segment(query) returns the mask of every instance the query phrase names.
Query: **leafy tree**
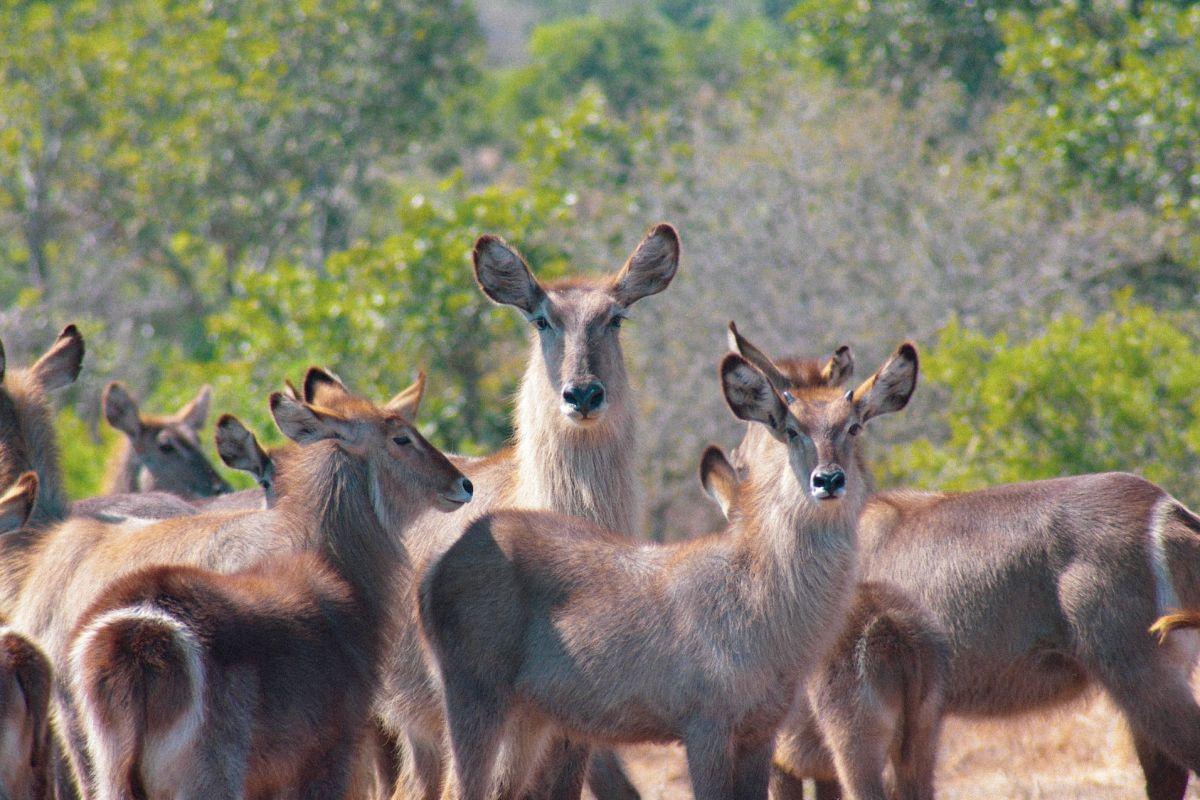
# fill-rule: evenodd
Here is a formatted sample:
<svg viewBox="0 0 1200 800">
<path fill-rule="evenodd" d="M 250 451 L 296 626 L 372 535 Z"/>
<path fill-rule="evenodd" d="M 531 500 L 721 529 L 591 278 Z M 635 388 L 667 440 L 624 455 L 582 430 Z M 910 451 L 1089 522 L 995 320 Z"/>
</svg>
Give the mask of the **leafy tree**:
<svg viewBox="0 0 1200 800">
<path fill-rule="evenodd" d="M 1164 220 L 1194 226 L 1200 219 L 1200 42 L 1200 6 L 1183 7 L 1165 2 L 1110 4 L 1066 2 L 1050 4 L 1035 16 L 1007 15 L 1001 28 L 1006 46 L 1001 61 L 1005 78 L 1012 85 L 1013 99 L 1001 118 L 1001 161 L 1023 173 L 1041 167 L 1052 178 L 1047 187 L 1066 199 L 1085 187 L 1099 191 L 1113 206 L 1134 204 L 1159 214 Z"/>
<path fill-rule="evenodd" d="M 520 248 L 541 276 L 552 276 L 563 266 L 561 247 L 541 236 L 548 220 L 567 212 L 556 194 L 493 187 L 471 191 L 454 179 L 441 187 L 413 192 L 396 208 L 396 233 L 376 242 L 357 244 L 330 257 L 323 272 L 288 263 L 268 271 L 242 270 L 236 279 L 235 296 L 226 309 L 206 320 L 213 358 L 202 362 L 166 358 L 160 391 L 172 394 L 208 381 L 215 389 L 218 409 L 235 411 L 269 438 L 274 429 L 266 410 L 265 395 L 287 378 L 297 381 L 309 365 L 322 365 L 341 373 L 352 387 L 377 400 L 385 400 L 411 381 L 420 368 L 429 374 L 423 424 L 441 446 L 472 451 L 497 447 L 509 436 L 508 403 L 524 359 L 524 329 L 511 313 L 494 307 L 475 286 L 469 263 L 473 239 L 485 232 L 501 233 Z"/>
<path fill-rule="evenodd" d="M 1111 310 L 1091 322 L 1067 315 L 1050 323 L 1043 334 L 1017 343 L 1004 334 L 989 338 L 952 323 L 942 333 L 935 349 L 922 360 L 923 393 L 936 398 L 934 404 L 945 425 L 944 436 L 921 438 L 895 453 L 889 463 L 890 481 L 946 489 L 972 489 L 992 484 L 1112 470 L 1136 471 L 1195 504 L 1200 498 L 1200 340 L 1181 319 L 1132 302 L 1122 294 Z"/>
<path fill-rule="evenodd" d="M 948 0 L 801 0 L 784 17 L 797 27 L 799 50 L 813 57 L 846 80 L 889 88 L 910 99 L 920 93 L 929 81 L 952 79 L 963 86 L 970 97 L 984 96 L 998 89 L 996 56 L 1004 46 L 996 23 L 1002 11 L 1036 5 L 1029 0 L 979 0 L 973 3 Z"/>
</svg>

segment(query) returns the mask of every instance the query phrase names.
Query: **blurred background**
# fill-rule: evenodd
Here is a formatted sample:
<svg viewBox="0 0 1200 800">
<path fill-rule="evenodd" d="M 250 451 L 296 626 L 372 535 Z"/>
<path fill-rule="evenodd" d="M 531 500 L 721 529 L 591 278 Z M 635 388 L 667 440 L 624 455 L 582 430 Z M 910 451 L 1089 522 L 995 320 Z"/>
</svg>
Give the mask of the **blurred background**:
<svg viewBox="0 0 1200 800">
<path fill-rule="evenodd" d="M 865 378 L 901 339 L 914 338 L 923 353 L 923 381 L 909 411 L 876 424 L 874 454 L 880 484 L 955 488 L 1097 470 L 1132 469 L 1200 506 L 1200 140 L 1200 7 L 1184 2 L 945 0 L 641 0 L 206 0 L 0 1 L 0 330 L 10 363 L 25 364 L 70 320 L 81 324 L 89 348 L 81 381 L 67 393 L 60 419 L 69 485 L 76 497 L 95 492 L 116 434 L 98 421 L 100 387 L 123 379 L 150 410 L 172 411 L 210 382 L 216 411 L 234 411 L 274 441 L 264 396 L 312 363 L 330 366 L 361 392 L 382 400 L 428 369 L 424 426 L 436 443 L 465 453 L 501 446 L 528 335 L 512 310 L 492 307 L 472 283 L 469 246 L 482 231 L 505 235 L 542 276 L 617 269 L 649 225 L 663 219 L 679 226 L 685 255 L 675 284 L 637 306 L 624 335 L 639 392 L 648 536 L 677 539 L 712 521 L 693 475 L 704 443 L 734 444 L 741 432 L 721 402 L 714 374 L 729 318 L 772 354 L 820 354 L 849 342 Z"/>
</svg>

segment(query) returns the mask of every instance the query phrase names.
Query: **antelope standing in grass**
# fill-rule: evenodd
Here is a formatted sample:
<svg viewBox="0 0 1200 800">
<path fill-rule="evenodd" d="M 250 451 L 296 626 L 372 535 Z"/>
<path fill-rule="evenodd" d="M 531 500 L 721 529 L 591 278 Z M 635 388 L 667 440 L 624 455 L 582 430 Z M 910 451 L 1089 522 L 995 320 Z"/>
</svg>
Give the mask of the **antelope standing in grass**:
<svg viewBox="0 0 1200 800">
<path fill-rule="evenodd" d="M 775 746 L 772 795 L 777 800 L 803 800 L 803 778 L 817 779 L 819 796 L 833 796 L 840 780 L 850 800 L 931 800 L 944 690 L 948 669 L 948 644 L 942 631 L 929 614 L 903 592 L 887 583 L 859 583 L 842 632 L 826 659 L 814 671 L 780 727 Z M 701 458 L 700 479 L 705 489 L 728 515 L 735 501 L 739 478 L 721 449 L 709 445 Z M 885 768 L 891 763 L 894 792 L 885 787 Z M 791 392 L 804 384 L 791 369 L 784 369 L 792 380 Z"/>
<path fill-rule="evenodd" d="M 121 383 L 113 382 L 106 386 L 102 399 L 103 414 L 111 426 L 126 435 L 121 447 L 109 463 L 106 480 L 106 493 L 131 493 L 157 490 L 172 493 L 190 500 L 231 492 L 231 487 L 216 472 L 202 450 L 197 433 L 206 421 L 212 394 L 208 386 L 202 387 L 196 397 L 171 416 L 141 415 L 137 401 Z"/>
<path fill-rule="evenodd" d="M 71 651 L 70 676 L 95 771 L 96 796 L 102 800 L 233 797 L 326 799 L 344 797 L 369 718 L 380 654 L 388 635 L 393 583 L 405 566 L 399 534 L 415 513 L 430 507 L 449 512 L 470 500 L 471 483 L 401 415 L 364 407 L 356 420 L 276 393 L 271 398 L 272 411 L 283 434 L 306 447 L 289 464 L 286 478 L 311 522 L 296 545 L 304 552 L 272 557 L 230 575 L 182 565 L 151 567 L 120 578 L 81 618 Z"/>
<path fill-rule="evenodd" d="M 1159 647 L 1147 628 L 1171 609 L 1200 609 L 1200 519 L 1157 485 L 1129 473 L 1104 473 L 1021 483 L 961 493 L 898 490 L 875 494 L 867 503 L 859 522 L 860 578 L 895 584 L 928 610 L 946 633 L 950 647 L 950 669 L 945 692 L 945 713 L 970 717 L 1010 717 L 1062 705 L 1098 687 L 1111 698 L 1128 722 L 1150 800 L 1179 800 L 1185 795 L 1189 772 L 1200 770 L 1200 709 L 1191 693 L 1189 680 L 1200 646 L 1200 633 L 1183 630 Z M 753 457 L 755 442 L 749 434 L 731 455 L 736 467 Z"/>
<path fill-rule="evenodd" d="M 855 523 L 868 491 L 861 472 L 858 434 L 869 419 L 904 408 L 915 387 L 918 355 L 904 343 L 871 378 L 851 393 L 822 387 L 782 398 L 759 370 L 738 354 L 728 354 L 719 368 L 723 392 L 734 415 L 749 422 L 758 445 L 724 533 L 672 546 L 638 544 L 586 521 L 544 512 L 499 511 L 480 517 L 423 578 L 420 593 L 421 620 L 442 677 L 455 769 L 461 800 L 485 800 L 491 790 L 498 747 L 503 737 L 549 725 L 592 743 L 684 742 L 696 800 L 767 797 L 774 731 L 790 707 L 797 685 L 833 643 L 850 599 L 855 573 Z"/>
<path fill-rule="evenodd" d="M 50 665 L 43 653 L 30 640 L 9 628 L 0 624 L 0 798 L 7 800 L 51 800 L 52 794 L 49 722 Z M 0 536 L 11 535 L 27 523 L 35 507 L 38 490 L 38 475 L 33 471 L 22 474 L 0 499 Z"/>
<path fill-rule="evenodd" d="M 484 510 L 509 507 L 544 509 L 583 517 L 613 530 L 630 532 L 639 524 L 640 504 L 636 472 L 636 407 L 628 381 L 619 335 L 620 326 L 633 303 L 666 289 L 675 274 L 680 255 L 679 239 L 673 227 L 661 223 L 649 232 L 616 275 L 589 279 L 573 278 L 544 285 L 534 277 L 521 256 L 497 237 L 481 236 L 473 250 L 474 273 L 483 292 L 493 301 L 514 307 L 531 325 L 530 354 L 514 411 L 515 445 L 484 459 L 452 459 L 472 480 L 478 492 L 469 512 L 427 517 L 415 523 L 409 543 L 416 573 L 435 560 L 460 537 L 470 521 Z M 425 653 L 411 589 L 396 605 L 404 617 L 384 682 L 379 712 L 384 728 L 401 742 L 401 768 L 394 799 L 438 800 L 448 765 L 441 693 Z M 599 800 L 638 797 L 612 753 L 602 751 L 596 755 L 605 769 L 591 773 L 588 784 Z M 573 781 L 572 771 L 580 766 L 579 748 L 553 747 L 563 763 L 547 764 L 545 782 Z M 511 753 L 513 770 L 526 770 L 541 757 L 536 753 Z"/>
<path fill-rule="evenodd" d="M 104 593 L 112 582 L 141 567 L 159 564 L 185 564 L 230 573 L 270 556 L 305 549 L 314 539 L 320 519 L 315 497 L 290 489 L 290 463 L 280 465 L 279 499 L 273 509 L 213 512 L 154 521 L 105 515 L 74 517 L 39 534 L 28 556 L 25 579 L 10 619 L 13 627 L 32 638 L 46 651 L 59 676 L 67 663 L 68 639 L 84 611 Z M 421 397 L 403 392 L 382 408 L 353 395 L 331 376 L 316 368 L 309 371 L 341 389 L 339 396 L 328 395 L 326 407 L 355 426 L 383 416 L 412 420 Z M 73 770 L 87 786 L 91 772 L 87 762 L 82 734 L 62 681 L 56 680 L 54 698 L 55 732 L 72 761 Z M 394 515 L 383 518 L 384 529 L 393 530 Z M 385 503 L 390 496 L 380 486 L 378 502 Z"/>
</svg>

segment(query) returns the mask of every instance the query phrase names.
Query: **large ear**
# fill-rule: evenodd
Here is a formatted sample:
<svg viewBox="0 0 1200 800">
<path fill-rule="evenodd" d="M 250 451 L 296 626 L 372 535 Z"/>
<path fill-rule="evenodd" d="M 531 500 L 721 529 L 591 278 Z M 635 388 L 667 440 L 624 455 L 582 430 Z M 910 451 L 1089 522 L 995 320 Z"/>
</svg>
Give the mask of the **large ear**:
<svg viewBox="0 0 1200 800">
<path fill-rule="evenodd" d="M 640 299 L 663 291 L 674 277 L 680 259 L 680 242 L 676 230 L 670 224 L 660 223 L 651 230 L 637 247 L 613 280 L 613 291 L 617 301 L 623 306 L 628 306 Z"/>
<path fill-rule="evenodd" d="M 916 348 L 911 342 L 905 342 L 885 362 L 875 374 L 851 393 L 850 397 L 857 406 L 863 422 L 880 415 L 901 410 L 906 406 L 915 389 L 918 375 L 918 357 Z"/>
<path fill-rule="evenodd" d="M 720 377 L 725 398 L 731 410 L 738 419 L 764 424 L 775 433 L 781 435 L 784 429 L 787 412 L 786 406 L 763 372 L 739 354 L 728 353 L 720 365 Z"/>
<path fill-rule="evenodd" d="M 64 328 L 55 342 L 50 348 L 31 368 L 31 372 L 44 390 L 49 391 L 64 387 L 74 382 L 80 371 L 85 350 L 83 337 L 73 323 Z"/>
<path fill-rule="evenodd" d="M 194 430 L 202 429 L 208 416 L 211 400 L 211 387 L 205 384 L 199 391 L 196 397 L 178 411 L 174 417 L 177 421 L 190 427 Z"/>
<path fill-rule="evenodd" d="M 728 517 L 738 482 L 737 474 L 722 450 L 714 445 L 708 445 L 702 455 L 699 471 L 700 481 L 706 493 L 716 501 L 725 516 Z"/>
<path fill-rule="evenodd" d="M 138 404 L 136 400 L 120 382 L 110 382 L 105 388 L 102 395 L 102 408 L 106 419 L 112 427 L 123 432 L 131 438 L 138 436 L 141 430 L 141 424 Z"/>
<path fill-rule="evenodd" d="M 289 397 L 278 391 L 270 395 L 269 401 L 272 414 L 281 432 L 286 436 L 296 442 L 303 445 L 329 439 L 350 443 L 357 441 L 359 431 L 354 423 L 328 410 Z"/>
<path fill-rule="evenodd" d="M 839 386 L 853 374 L 854 366 L 854 359 L 850 346 L 842 345 L 836 350 L 822 369 L 822 378 L 828 386 Z"/>
<path fill-rule="evenodd" d="M 426 375 L 424 371 L 420 371 L 412 384 L 397 394 L 386 404 L 385 409 L 402 417 L 409 422 L 414 421 L 418 412 L 425 388 L 426 382 Z"/>
<path fill-rule="evenodd" d="M 765 375 L 777 392 L 782 393 L 788 390 L 791 384 L 788 378 L 779 370 L 771 359 L 756 346 L 740 334 L 734 321 L 729 321 L 727 338 L 730 349 L 739 354 L 756 367 Z"/>
<path fill-rule="evenodd" d="M 495 302 L 513 306 L 528 314 L 533 314 L 544 299 L 545 292 L 522 257 L 499 237 L 491 235 L 482 235 L 476 242 L 472 253 L 475 277 L 482 291 Z"/>
<path fill-rule="evenodd" d="M 224 463 L 231 468 L 248 472 L 261 483 L 267 475 L 272 459 L 261 446 L 253 433 L 245 427 L 239 419 L 230 414 L 224 414 L 219 419 L 216 427 L 215 438 L 218 453 Z"/>
<path fill-rule="evenodd" d="M 24 526 L 33 510 L 36 500 L 38 485 L 38 479 L 36 473 L 31 471 L 21 474 L 13 484 L 0 498 L 0 534 L 11 532 Z"/>
</svg>

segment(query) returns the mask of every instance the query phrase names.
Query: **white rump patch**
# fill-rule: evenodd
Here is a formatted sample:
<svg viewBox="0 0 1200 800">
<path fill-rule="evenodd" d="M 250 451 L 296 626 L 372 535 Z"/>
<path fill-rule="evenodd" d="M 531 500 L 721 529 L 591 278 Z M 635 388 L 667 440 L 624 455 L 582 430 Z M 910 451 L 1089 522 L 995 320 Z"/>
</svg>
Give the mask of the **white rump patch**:
<svg viewBox="0 0 1200 800">
<path fill-rule="evenodd" d="M 130 620 L 154 622 L 170 629 L 183 648 L 191 695 L 190 707 L 163 734 L 145 739 L 143 752 L 134 756 L 150 796 L 158 796 L 162 788 L 181 785 L 186 770 L 196 763 L 191 752 L 197 741 L 205 716 L 205 679 L 200 642 L 182 620 L 148 603 L 108 611 L 90 622 L 72 644 L 69 657 L 70 683 L 79 708 L 89 753 L 93 762 L 98 800 L 113 800 L 125 794 L 114 782 L 121 777 L 112 773 L 122 755 L 134 747 L 134 725 L 108 727 L 102 724 L 99 710 L 84 683 L 83 660 L 99 633 L 112 624 Z"/>
</svg>

